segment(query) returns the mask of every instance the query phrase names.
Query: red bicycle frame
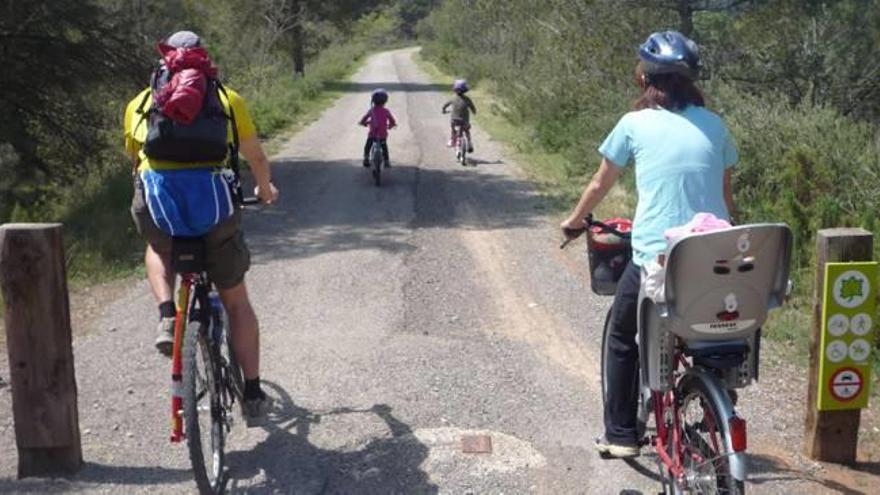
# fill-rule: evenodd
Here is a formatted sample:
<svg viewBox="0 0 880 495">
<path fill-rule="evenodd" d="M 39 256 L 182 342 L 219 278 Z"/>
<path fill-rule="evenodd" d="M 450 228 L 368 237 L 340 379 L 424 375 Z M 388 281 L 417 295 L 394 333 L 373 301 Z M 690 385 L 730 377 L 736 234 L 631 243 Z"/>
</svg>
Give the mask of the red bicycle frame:
<svg viewBox="0 0 880 495">
<path fill-rule="evenodd" d="M 188 314 L 190 295 L 193 286 L 196 280 L 196 274 L 181 274 L 181 285 L 178 293 L 174 332 L 174 339 L 172 355 L 171 372 L 172 383 L 171 416 L 172 429 L 170 438 L 171 442 L 181 442 L 184 438 L 182 411 L 183 406 L 182 387 L 182 354 L 183 340 Z"/>
<path fill-rule="evenodd" d="M 679 415 L 679 405 L 674 387 L 666 392 L 652 391 L 652 401 L 654 408 L 656 435 L 652 442 L 661 461 L 675 478 L 680 479 L 684 474 L 683 456 L 684 452 L 681 440 L 682 430 Z M 680 352 L 676 352 L 674 359 L 685 371 L 691 366 Z M 664 418 L 667 413 L 671 414 L 671 424 L 667 424 Z M 680 375 L 679 371 L 675 370 L 674 375 Z M 667 440 L 671 435 L 671 443 Z M 669 451 L 670 447 L 672 451 L 671 456 Z"/>
</svg>

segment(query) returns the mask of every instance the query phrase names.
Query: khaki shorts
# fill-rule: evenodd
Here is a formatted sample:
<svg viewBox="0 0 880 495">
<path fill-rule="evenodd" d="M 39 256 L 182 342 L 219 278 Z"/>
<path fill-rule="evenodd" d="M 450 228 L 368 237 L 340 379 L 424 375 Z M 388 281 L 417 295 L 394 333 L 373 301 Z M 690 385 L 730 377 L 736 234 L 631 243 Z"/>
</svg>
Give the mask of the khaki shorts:
<svg viewBox="0 0 880 495">
<path fill-rule="evenodd" d="M 237 209 L 233 215 L 219 224 L 205 236 L 207 272 L 216 286 L 221 289 L 229 289 L 241 283 L 250 266 L 250 255 L 241 228 L 241 210 Z M 146 206 L 142 182 L 136 179 L 131 209 L 132 218 L 139 233 L 156 252 L 163 255 L 171 255 L 171 237 L 156 226 Z"/>
</svg>

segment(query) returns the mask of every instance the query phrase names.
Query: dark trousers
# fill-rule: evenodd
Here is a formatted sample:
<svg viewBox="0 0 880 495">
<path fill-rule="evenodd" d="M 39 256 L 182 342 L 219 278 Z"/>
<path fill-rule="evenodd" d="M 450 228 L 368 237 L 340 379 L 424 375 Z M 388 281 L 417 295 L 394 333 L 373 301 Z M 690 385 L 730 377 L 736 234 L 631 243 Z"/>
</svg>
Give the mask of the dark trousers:
<svg viewBox="0 0 880 495">
<path fill-rule="evenodd" d="M 367 160 L 369 159 L 370 150 L 374 142 L 378 142 L 380 144 L 382 151 L 384 160 L 386 164 L 389 163 L 389 154 L 386 139 L 368 137 L 364 149 L 364 159 Z"/>
<path fill-rule="evenodd" d="M 637 329 L 637 309 L 641 272 L 639 267 L 630 262 L 618 283 L 617 290 L 612 308 L 608 340 L 609 347 L 606 367 L 608 388 L 604 412 L 605 434 L 608 441 L 618 444 L 633 445 L 637 443 L 637 417 L 639 370 L 639 357 L 636 339 Z"/>
</svg>

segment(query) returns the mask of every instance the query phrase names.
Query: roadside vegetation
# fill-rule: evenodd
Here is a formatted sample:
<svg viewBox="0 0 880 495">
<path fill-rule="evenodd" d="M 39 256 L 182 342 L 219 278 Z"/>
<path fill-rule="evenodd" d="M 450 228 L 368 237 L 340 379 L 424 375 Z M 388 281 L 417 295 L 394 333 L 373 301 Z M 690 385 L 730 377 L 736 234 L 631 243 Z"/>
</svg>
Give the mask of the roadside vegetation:
<svg viewBox="0 0 880 495">
<path fill-rule="evenodd" d="M 774 315 L 766 334 L 805 361 L 809 342 L 816 229 L 858 225 L 880 235 L 880 136 L 880 0 L 841 0 L 834 2 L 807 0 L 742 1 L 668 0 L 511 0 L 503 3 L 484 0 L 446 0 L 418 27 L 424 57 L 446 73 L 477 82 L 477 96 L 490 99 L 490 130 L 504 133 L 519 148 L 543 157 L 531 169 L 557 206 L 568 209 L 599 162 L 598 145 L 638 94 L 633 78 L 637 47 L 651 31 L 680 29 L 700 43 L 704 64 L 701 84 L 711 108 L 723 115 L 737 141 L 740 159 L 734 178 L 741 222 L 787 221 L 796 237 L 795 269 L 796 295 L 787 307 Z M 609 214 L 631 214 L 634 203 L 631 173 L 613 206 L 620 209 Z"/>
<path fill-rule="evenodd" d="M 245 96 L 262 137 L 269 139 L 316 115 L 334 96 L 327 84 L 348 77 L 367 53 L 404 39 L 433 2 L 425 0 L 257 0 L 253 2 L 176 0 L 60 0 L 51 2 L 4 2 L 0 19 L 0 42 L 11 50 L 0 50 L 0 112 L 7 117 L 0 124 L 0 222 L 63 221 L 70 279 L 74 285 L 97 282 L 132 273 L 141 264 L 142 246 L 128 214 L 132 188 L 131 164 L 122 151 L 121 119 L 126 102 L 145 86 L 158 57 L 154 44 L 177 30 L 190 29 L 200 34 L 221 72 L 222 81 Z"/>
</svg>

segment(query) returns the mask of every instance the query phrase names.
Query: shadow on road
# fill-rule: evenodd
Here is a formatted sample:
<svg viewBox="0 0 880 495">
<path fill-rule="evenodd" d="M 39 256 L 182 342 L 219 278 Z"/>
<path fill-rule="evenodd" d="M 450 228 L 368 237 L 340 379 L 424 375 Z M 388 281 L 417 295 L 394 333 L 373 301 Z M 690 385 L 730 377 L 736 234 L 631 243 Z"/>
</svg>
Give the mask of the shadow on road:
<svg viewBox="0 0 880 495">
<path fill-rule="evenodd" d="M 252 491 L 272 493 L 407 493 L 429 494 L 437 493 L 438 488 L 429 481 L 426 473 L 420 469 L 420 464 L 427 458 L 428 448 L 419 442 L 408 425 L 398 420 L 387 405 L 381 403 L 365 409 L 343 407 L 324 412 L 312 412 L 295 405 L 286 391 L 275 384 L 263 381 L 268 393 L 277 401 L 276 410 L 268 427 L 269 436 L 251 450 L 229 453 L 230 478 L 227 487 L 231 493 L 247 493 Z M 318 447 L 309 440 L 311 427 L 328 417 L 348 414 L 372 414 L 381 419 L 390 431 L 390 437 L 374 439 L 354 450 L 329 450 Z"/>
<path fill-rule="evenodd" d="M 124 466 L 108 465 L 86 462 L 78 473 L 68 479 L 50 479 L 32 478 L 20 480 L 0 479 L 0 493 L 58 493 L 76 491 L 82 491 L 85 485 L 128 486 L 157 486 L 182 482 L 193 479 L 191 469 L 179 469 L 148 466 Z"/>
<path fill-rule="evenodd" d="M 532 186 L 525 181 L 496 174 L 478 173 L 471 168 L 449 169 L 421 168 L 399 163 L 383 176 L 382 187 L 373 186 L 371 176 L 356 160 L 310 161 L 306 158 L 301 161 L 276 162 L 273 171 L 276 183 L 283 185 L 283 199 L 276 205 L 245 214 L 246 236 L 257 263 L 283 259 L 302 258 L 352 250 L 378 250 L 395 253 L 412 251 L 415 247 L 408 241 L 415 228 L 445 228 L 491 230 L 533 226 L 542 221 L 542 212 Z"/>
<path fill-rule="evenodd" d="M 799 470 L 792 468 L 782 461 L 775 457 L 763 455 L 749 455 L 750 473 L 748 480 L 750 484 L 759 485 L 773 481 L 774 486 L 779 486 L 787 481 L 793 482 L 797 481 L 801 482 L 806 481 L 823 488 L 823 493 L 833 493 L 845 495 L 863 495 L 868 492 L 851 488 L 832 480 L 819 478 Z M 871 467 L 862 465 L 864 469 L 854 468 L 871 474 Z"/>
</svg>

